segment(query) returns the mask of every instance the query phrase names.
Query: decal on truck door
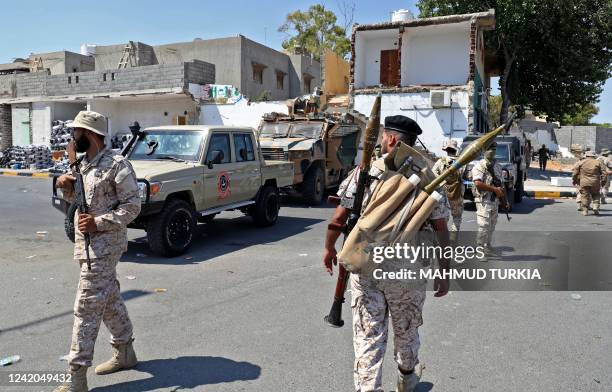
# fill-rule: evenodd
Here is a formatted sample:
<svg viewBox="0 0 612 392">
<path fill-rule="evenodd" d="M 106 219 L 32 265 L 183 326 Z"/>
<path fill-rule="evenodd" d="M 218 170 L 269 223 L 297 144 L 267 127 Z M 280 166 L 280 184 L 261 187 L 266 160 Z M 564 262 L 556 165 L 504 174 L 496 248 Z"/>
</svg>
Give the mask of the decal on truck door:
<svg viewBox="0 0 612 392">
<path fill-rule="evenodd" d="M 218 199 L 224 199 L 230 196 L 231 192 L 230 181 L 230 177 L 229 173 L 224 171 L 225 172 L 220 172 L 218 176 L 217 186 L 218 194 Z"/>
</svg>

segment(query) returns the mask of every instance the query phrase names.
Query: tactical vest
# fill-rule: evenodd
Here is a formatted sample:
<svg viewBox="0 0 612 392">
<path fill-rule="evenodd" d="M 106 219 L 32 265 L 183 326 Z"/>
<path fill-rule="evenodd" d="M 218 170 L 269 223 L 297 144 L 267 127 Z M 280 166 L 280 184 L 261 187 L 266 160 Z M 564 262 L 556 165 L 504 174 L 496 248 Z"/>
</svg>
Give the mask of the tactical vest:
<svg viewBox="0 0 612 392">
<path fill-rule="evenodd" d="M 449 200 L 457 200 L 461 199 L 463 195 L 462 188 L 462 181 L 460 171 L 455 171 L 445 179 L 444 186 Z M 455 162 L 454 158 L 448 157 L 444 159 L 443 164 L 442 173 L 446 170 Z"/>
</svg>

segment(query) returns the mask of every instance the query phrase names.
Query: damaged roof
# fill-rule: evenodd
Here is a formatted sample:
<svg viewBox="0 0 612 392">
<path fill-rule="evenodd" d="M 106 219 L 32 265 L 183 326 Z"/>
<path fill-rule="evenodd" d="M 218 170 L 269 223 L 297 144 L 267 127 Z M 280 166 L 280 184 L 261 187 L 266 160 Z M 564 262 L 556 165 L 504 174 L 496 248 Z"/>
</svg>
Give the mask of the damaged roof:
<svg viewBox="0 0 612 392">
<path fill-rule="evenodd" d="M 479 26 L 484 29 L 491 30 L 495 28 L 495 9 L 489 9 L 488 11 L 475 13 L 443 16 L 424 18 L 418 18 L 406 21 L 386 22 L 362 25 L 356 24 L 353 27 L 353 31 L 381 30 L 404 27 L 413 27 L 445 24 L 458 23 L 469 21 L 473 21 Z"/>
</svg>

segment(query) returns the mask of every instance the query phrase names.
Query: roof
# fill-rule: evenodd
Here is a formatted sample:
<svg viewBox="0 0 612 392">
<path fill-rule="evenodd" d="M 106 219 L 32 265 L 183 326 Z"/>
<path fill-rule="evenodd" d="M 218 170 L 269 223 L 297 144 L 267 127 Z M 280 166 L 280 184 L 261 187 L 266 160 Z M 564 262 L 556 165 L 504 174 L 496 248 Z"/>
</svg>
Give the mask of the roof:
<svg viewBox="0 0 612 392">
<path fill-rule="evenodd" d="M 29 71 L 29 66 L 26 64 L 22 62 L 14 62 L 12 63 L 0 64 L 0 71 L 25 70 L 24 71 L 26 70 Z"/>
<path fill-rule="evenodd" d="M 247 127 L 232 126 L 222 125 L 166 125 L 164 126 L 148 127 L 143 131 L 164 130 L 168 130 L 195 131 L 207 131 L 217 129 L 224 129 L 238 131 L 253 131 L 253 128 Z"/>
<path fill-rule="evenodd" d="M 483 12 L 433 17 L 425 18 L 418 18 L 406 21 L 386 22 L 362 25 L 356 24 L 353 27 L 353 31 L 381 30 L 404 27 L 413 27 L 444 24 L 459 23 L 469 21 L 474 21 L 481 27 L 487 29 L 495 29 L 495 9 L 490 9 L 490 10 Z"/>
</svg>

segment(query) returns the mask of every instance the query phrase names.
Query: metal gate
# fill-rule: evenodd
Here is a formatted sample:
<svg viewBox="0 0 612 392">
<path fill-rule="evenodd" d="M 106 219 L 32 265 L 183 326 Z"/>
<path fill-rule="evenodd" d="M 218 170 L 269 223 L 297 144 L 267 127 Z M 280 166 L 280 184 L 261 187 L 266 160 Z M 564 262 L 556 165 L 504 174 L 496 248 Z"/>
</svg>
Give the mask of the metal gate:
<svg viewBox="0 0 612 392">
<path fill-rule="evenodd" d="M 29 106 L 25 107 L 13 106 L 12 109 L 12 141 L 13 145 L 18 146 L 23 146 L 31 144 L 30 133 L 30 110 Z"/>
</svg>

